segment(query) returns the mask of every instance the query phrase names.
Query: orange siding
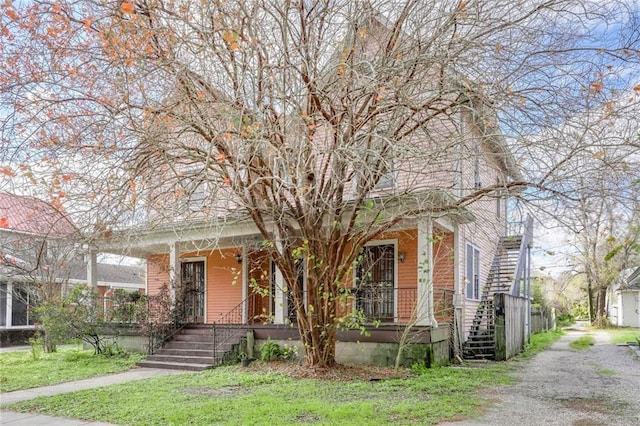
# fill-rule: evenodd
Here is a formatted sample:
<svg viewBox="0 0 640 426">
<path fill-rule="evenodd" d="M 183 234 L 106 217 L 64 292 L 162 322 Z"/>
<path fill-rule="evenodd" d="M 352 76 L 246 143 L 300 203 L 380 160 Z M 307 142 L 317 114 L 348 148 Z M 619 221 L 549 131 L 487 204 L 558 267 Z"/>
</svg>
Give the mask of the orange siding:
<svg viewBox="0 0 640 426">
<path fill-rule="evenodd" d="M 206 257 L 206 322 L 211 323 L 222 320 L 223 316 L 236 307 L 242 302 L 242 287 L 243 283 L 242 272 L 242 265 L 237 262 L 236 258 L 237 254 L 242 252 L 242 248 L 230 248 L 232 249 L 215 250 L 200 252 L 185 253 L 180 256 L 182 260 L 195 257 Z"/>
<path fill-rule="evenodd" d="M 242 302 L 242 273 L 241 268 L 236 259 L 237 254 L 242 249 L 227 249 L 210 253 L 207 257 L 207 322 L 211 323 L 215 321 L 220 321 L 221 317 Z"/>
<path fill-rule="evenodd" d="M 437 322 L 451 322 L 453 319 L 453 293 L 455 289 L 455 279 L 454 266 L 455 262 L 454 239 L 454 234 L 450 232 L 445 232 L 434 229 L 434 235 L 435 239 L 433 251 L 434 261 L 433 281 L 434 291 L 434 315 Z"/>
<path fill-rule="evenodd" d="M 219 321 L 221 317 L 237 306 L 242 302 L 242 265 L 237 263 L 236 256 L 242 249 L 231 249 L 208 251 L 204 253 L 195 252 L 181 254 L 181 260 L 187 260 L 194 257 L 206 257 L 206 319 L 208 323 Z M 164 285 L 169 286 L 169 254 L 152 255 L 147 261 L 147 284 L 150 295 L 157 294 Z"/>
<path fill-rule="evenodd" d="M 250 323 L 270 322 L 272 314 L 270 305 L 270 284 L 271 278 L 270 263 L 270 259 L 266 252 L 256 252 L 249 255 L 250 260 L 249 269 L 249 300 L 248 315 Z"/>
<path fill-rule="evenodd" d="M 168 254 L 151 255 L 147 260 L 147 288 L 149 296 L 158 294 L 163 286 L 169 287 L 170 283 L 169 274 L 169 258 Z"/>
<path fill-rule="evenodd" d="M 405 261 L 403 264 L 398 258 L 397 269 L 397 313 L 399 322 L 408 322 L 415 310 L 417 295 L 418 267 L 418 252 L 417 229 L 413 229 L 401 231 L 388 232 L 380 236 L 380 240 L 393 239 L 397 240 L 397 253 L 405 252 Z"/>
<path fill-rule="evenodd" d="M 455 283 L 454 276 L 454 238 L 453 233 L 445 233 L 434 231 L 434 234 L 436 241 L 433 246 L 434 267 L 433 276 L 433 284 L 435 289 L 447 289 L 454 290 Z"/>
</svg>

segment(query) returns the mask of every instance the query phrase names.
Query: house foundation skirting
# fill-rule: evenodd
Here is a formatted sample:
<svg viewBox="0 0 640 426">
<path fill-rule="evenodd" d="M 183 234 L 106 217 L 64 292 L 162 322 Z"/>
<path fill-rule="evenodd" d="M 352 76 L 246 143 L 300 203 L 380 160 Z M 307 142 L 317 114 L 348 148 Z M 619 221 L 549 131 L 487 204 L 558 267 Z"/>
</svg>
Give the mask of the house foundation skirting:
<svg viewBox="0 0 640 426">
<path fill-rule="evenodd" d="M 338 332 L 336 347 L 336 359 L 338 363 L 386 366 L 393 366 L 402 340 L 403 326 L 395 325 L 382 325 L 378 327 L 365 327 L 366 333 L 354 330 Z M 447 365 L 451 359 L 450 328 L 448 324 L 441 324 L 436 328 L 428 326 L 413 327 L 404 342 L 405 346 L 399 363 L 404 366 L 410 366 L 415 363 L 420 363 L 430 366 Z M 253 331 L 255 340 L 254 349 L 255 356 L 259 357 L 261 347 L 268 339 L 282 346 L 297 347 L 299 356 L 304 356 L 304 350 L 296 328 L 272 325 L 246 326 L 247 331 Z"/>
<path fill-rule="evenodd" d="M 447 365 L 451 359 L 451 334 L 449 324 L 441 324 L 437 327 L 425 326 L 413 326 L 403 342 L 402 338 L 405 326 L 394 324 L 365 327 L 365 333 L 356 330 L 342 331 L 338 332 L 336 348 L 336 359 L 338 363 L 386 366 L 393 366 L 402 341 L 404 348 L 401 358 L 401 365 L 410 366 L 415 363 L 421 363 L 430 366 Z M 243 325 L 237 335 L 253 334 L 254 348 L 254 356 L 259 359 L 261 346 L 268 340 L 277 343 L 281 346 L 297 347 L 301 361 L 305 353 L 297 328 L 285 325 L 266 324 L 268 325 Z M 121 348 L 129 351 L 146 352 L 148 339 L 129 324 L 114 334 L 105 329 L 105 336 L 109 336 Z"/>
</svg>

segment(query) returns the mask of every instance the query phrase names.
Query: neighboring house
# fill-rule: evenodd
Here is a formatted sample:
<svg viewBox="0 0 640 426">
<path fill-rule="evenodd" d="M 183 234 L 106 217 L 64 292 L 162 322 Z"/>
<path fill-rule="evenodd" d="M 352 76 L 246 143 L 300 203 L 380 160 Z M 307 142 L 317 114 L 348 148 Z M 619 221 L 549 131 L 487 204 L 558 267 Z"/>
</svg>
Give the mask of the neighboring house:
<svg viewBox="0 0 640 426">
<path fill-rule="evenodd" d="M 609 319 L 613 325 L 623 327 L 640 327 L 640 267 L 633 269 L 628 269 L 622 272 L 608 292 L 608 307 Z"/>
<path fill-rule="evenodd" d="M 0 192 L 0 326 L 1 340 L 3 344 L 17 339 L 11 334 L 20 335 L 20 330 L 34 330 L 36 321 L 31 311 L 38 303 L 38 298 L 47 297 L 57 297 L 69 289 L 69 286 L 87 283 L 87 268 L 78 230 L 68 217 L 51 205 L 39 199 Z M 111 289 L 122 289 L 139 292 L 144 290 L 144 267 L 97 264 L 97 292 L 102 296 Z"/>
<path fill-rule="evenodd" d="M 359 265 L 354 270 L 354 289 L 342 311 L 356 310 L 363 313 L 368 324 L 381 324 L 368 329 L 369 337 L 354 331 L 339 333 L 338 340 L 365 343 L 396 343 L 404 326 L 411 323 L 425 331 L 423 343 L 445 343 L 447 358 L 449 341 L 453 341 L 456 354 L 462 355 L 462 344 L 476 336 L 489 338 L 493 321 L 487 312 L 492 306 L 490 300 L 495 293 L 506 292 L 518 297 L 528 292 L 528 254 L 531 232 L 531 220 L 514 230 L 507 226 L 507 198 L 499 197 L 477 200 L 464 209 L 404 220 L 364 247 Z M 285 288 L 283 277 L 261 246 L 263 238 L 247 214 L 236 210 L 217 217 L 218 205 L 207 209 L 206 194 L 192 196 L 193 205 L 183 208 L 179 217 L 168 214 L 164 223 L 115 233 L 98 249 L 109 252 L 125 250 L 127 254 L 145 259 L 147 263 L 146 293 L 150 295 L 158 294 L 164 286 L 184 307 L 184 322 L 190 324 L 243 325 L 242 329 L 253 331 L 257 339 L 296 339 L 296 312 Z M 476 101 L 474 114 L 462 110 L 455 118 L 456 123 L 433 132 L 460 141 L 460 157 L 433 170 L 407 159 L 393 158 L 388 164 L 402 165 L 402 170 L 394 171 L 376 189 L 376 196 L 401 193 L 406 182 L 420 181 L 421 192 L 409 194 L 413 200 L 441 205 L 493 184 L 520 180 L 520 172 L 502 137 L 496 129 L 495 114 L 491 114 L 481 101 Z M 352 351 L 337 347 L 338 361 L 386 362 L 373 354 L 380 348 L 362 346 Z M 306 292 L 305 271 L 300 270 L 298 284 Z M 425 143 L 432 152 L 438 152 L 436 137 Z M 428 269 L 429 285 L 419 285 L 419 276 L 423 275 Z M 169 211 L 163 200 L 155 198 L 160 210 Z M 165 194 L 185 192 L 178 187 L 166 189 Z M 169 359 L 168 355 L 154 365 L 160 366 Z M 483 340 L 476 343 L 484 351 Z M 479 351 L 467 350 L 473 356 Z M 450 132 L 460 132 L 453 138 Z"/>
</svg>

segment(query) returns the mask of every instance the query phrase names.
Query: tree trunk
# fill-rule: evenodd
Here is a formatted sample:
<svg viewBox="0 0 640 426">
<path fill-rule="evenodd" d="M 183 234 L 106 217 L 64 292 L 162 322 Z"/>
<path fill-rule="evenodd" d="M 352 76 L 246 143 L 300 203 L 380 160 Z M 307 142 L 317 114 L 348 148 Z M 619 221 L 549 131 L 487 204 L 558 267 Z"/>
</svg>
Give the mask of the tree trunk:
<svg viewBox="0 0 640 426">
<path fill-rule="evenodd" d="M 606 300 L 607 288 L 599 288 L 597 290 L 595 308 L 595 318 L 592 324 L 598 327 L 603 327 L 607 326 L 608 322 L 606 308 Z"/>
<path fill-rule="evenodd" d="M 307 365 L 311 367 L 324 368 L 330 368 L 336 365 L 335 355 L 336 331 L 333 326 L 331 330 L 327 330 L 323 333 L 321 332 L 301 333 L 305 347 L 307 361 Z"/>
<path fill-rule="evenodd" d="M 57 346 L 55 341 L 50 334 L 43 330 L 43 347 L 45 352 L 48 353 L 52 353 L 57 352 Z"/>
<path fill-rule="evenodd" d="M 307 271 L 312 271 L 307 277 L 307 287 L 308 293 L 307 304 L 304 303 L 304 293 L 300 291 L 294 291 L 294 299 L 296 304 L 299 330 L 306 354 L 308 367 L 329 368 L 336 365 L 335 352 L 337 328 L 336 317 L 336 293 L 334 280 L 329 280 L 330 284 L 326 284 L 314 274 L 318 269 L 308 267 Z"/>
<path fill-rule="evenodd" d="M 589 322 L 593 324 L 594 320 L 595 320 L 594 309 L 594 300 L 593 289 L 591 279 L 589 275 L 587 278 L 587 288 L 588 316 Z"/>
</svg>

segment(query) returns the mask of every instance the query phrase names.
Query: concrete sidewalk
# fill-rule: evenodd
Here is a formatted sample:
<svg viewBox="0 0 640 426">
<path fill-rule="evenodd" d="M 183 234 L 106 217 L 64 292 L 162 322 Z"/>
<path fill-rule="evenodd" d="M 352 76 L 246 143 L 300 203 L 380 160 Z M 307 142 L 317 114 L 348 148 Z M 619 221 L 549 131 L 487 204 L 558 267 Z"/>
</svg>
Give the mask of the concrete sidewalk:
<svg viewBox="0 0 640 426">
<path fill-rule="evenodd" d="M 0 405 L 5 405 L 37 398 L 43 396 L 50 396 L 82 390 L 103 387 L 128 382 L 163 376 L 183 374 L 187 371 L 149 368 L 137 368 L 125 372 L 104 376 L 36 388 L 28 389 L 0 394 Z M 0 424 L 23 425 L 105 425 L 105 423 L 100 423 L 38 415 L 29 413 L 25 414 L 8 412 L 3 409 L 0 413 Z"/>
<path fill-rule="evenodd" d="M 112 424 L 105 423 L 86 421 L 66 418 L 41 415 L 30 413 L 18 413 L 3 411 L 0 414 L 0 425 L 23 426 L 38 426 L 42 425 L 51 426 L 79 426 L 83 425 L 88 426 L 109 426 Z"/>
</svg>

